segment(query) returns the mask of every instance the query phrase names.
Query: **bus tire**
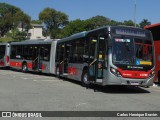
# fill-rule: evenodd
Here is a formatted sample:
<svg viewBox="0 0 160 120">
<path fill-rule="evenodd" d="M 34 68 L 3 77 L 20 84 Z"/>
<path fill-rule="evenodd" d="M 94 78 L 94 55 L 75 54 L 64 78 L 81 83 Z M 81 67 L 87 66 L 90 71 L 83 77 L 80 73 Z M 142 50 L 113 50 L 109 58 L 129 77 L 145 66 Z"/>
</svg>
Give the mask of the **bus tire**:
<svg viewBox="0 0 160 120">
<path fill-rule="evenodd" d="M 27 63 L 23 63 L 22 66 L 22 72 L 27 72 L 28 70 L 28 68 Z"/>
<path fill-rule="evenodd" d="M 88 77 L 88 70 L 84 70 L 82 74 L 81 80 L 82 82 L 82 86 L 84 87 L 88 87 L 90 83 L 89 84 Z"/>
</svg>

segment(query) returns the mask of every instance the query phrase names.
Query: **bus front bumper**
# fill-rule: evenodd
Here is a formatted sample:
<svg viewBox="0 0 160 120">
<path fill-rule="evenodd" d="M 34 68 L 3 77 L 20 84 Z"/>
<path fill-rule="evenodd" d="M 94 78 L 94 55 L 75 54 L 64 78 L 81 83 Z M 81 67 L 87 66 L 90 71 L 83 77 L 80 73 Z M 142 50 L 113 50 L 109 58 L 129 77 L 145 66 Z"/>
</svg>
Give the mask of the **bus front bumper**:
<svg viewBox="0 0 160 120">
<path fill-rule="evenodd" d="M 112 79 L 106 80 L 104 80 L 103 85 L 126 85 L 141 86 L 153 86 L 154 76 L 151 77 L 146 79 L 136 79 L 126 78 L 120 77 L 112 76 Z"/>
</svg>

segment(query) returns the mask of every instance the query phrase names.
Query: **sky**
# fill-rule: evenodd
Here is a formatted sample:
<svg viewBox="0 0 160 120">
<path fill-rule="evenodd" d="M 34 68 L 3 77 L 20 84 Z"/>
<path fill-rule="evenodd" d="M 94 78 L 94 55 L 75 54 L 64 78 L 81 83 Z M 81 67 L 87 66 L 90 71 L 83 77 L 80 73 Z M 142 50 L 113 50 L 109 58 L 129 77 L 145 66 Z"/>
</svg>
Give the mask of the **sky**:
<svg viewBox="0 0 160 120">
<path fill-rule="evenodd" d="M 136 23 L 140 23 L 143 19 L 148 19 L 152 24 L 160 22 L 160 15 L 156 15 L 160 12 L 160 0 L 5 0 L 0 0 L 0 2 L 4 2 L 15 6 L 19 8 L 30 16 L 31 16 L 32 20 L 37 20 L 39 14 L 44 8 L 48 7 L 53 8 L 59 11 L 63 12 L 69 16 L 69 20 L 74 20 L 78 19 L 85 20 L 92 17 L 99 15 L 105 16 L 106 17 L 112 20 L 116 20 L 117 21 L 122 22 L 125 20 L 133 20 L 134 22 L 134 6 L 135 1 L 136 1 Z"/>
</svg>

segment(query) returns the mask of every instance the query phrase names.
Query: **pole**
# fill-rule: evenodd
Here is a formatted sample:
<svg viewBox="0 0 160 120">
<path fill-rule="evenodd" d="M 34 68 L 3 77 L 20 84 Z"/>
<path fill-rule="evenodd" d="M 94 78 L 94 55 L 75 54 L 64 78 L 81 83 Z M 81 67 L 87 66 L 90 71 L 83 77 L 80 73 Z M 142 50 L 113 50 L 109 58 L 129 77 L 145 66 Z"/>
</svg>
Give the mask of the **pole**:
<svg viewBox="0 0 160 120">
<path fill-rule="evenodd" d="M 136 0 L 134 0 L 134 22 L 136 28 Z"/>
</svg>

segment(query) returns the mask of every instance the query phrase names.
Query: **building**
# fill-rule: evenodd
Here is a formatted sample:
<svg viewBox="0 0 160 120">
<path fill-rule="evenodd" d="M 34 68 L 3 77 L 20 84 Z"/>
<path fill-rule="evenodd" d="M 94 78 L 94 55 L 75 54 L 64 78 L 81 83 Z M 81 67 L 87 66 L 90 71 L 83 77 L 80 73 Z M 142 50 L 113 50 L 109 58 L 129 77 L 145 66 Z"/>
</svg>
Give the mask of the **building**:
<svg viewBox="0 0 160 120">
<path fill-rule="evenodd" d="M 42 33 L 43 29 L 43 25 L 41 24 L 32 24 L 32 28 L 28 30 L 27 37 L 29 39 L 45 39 L 45 38 Z M 19 26 L 19 28 L 18 26 L 19 31 L 24 31 L 21 29 L 23 28 Z"/>
</svg>

